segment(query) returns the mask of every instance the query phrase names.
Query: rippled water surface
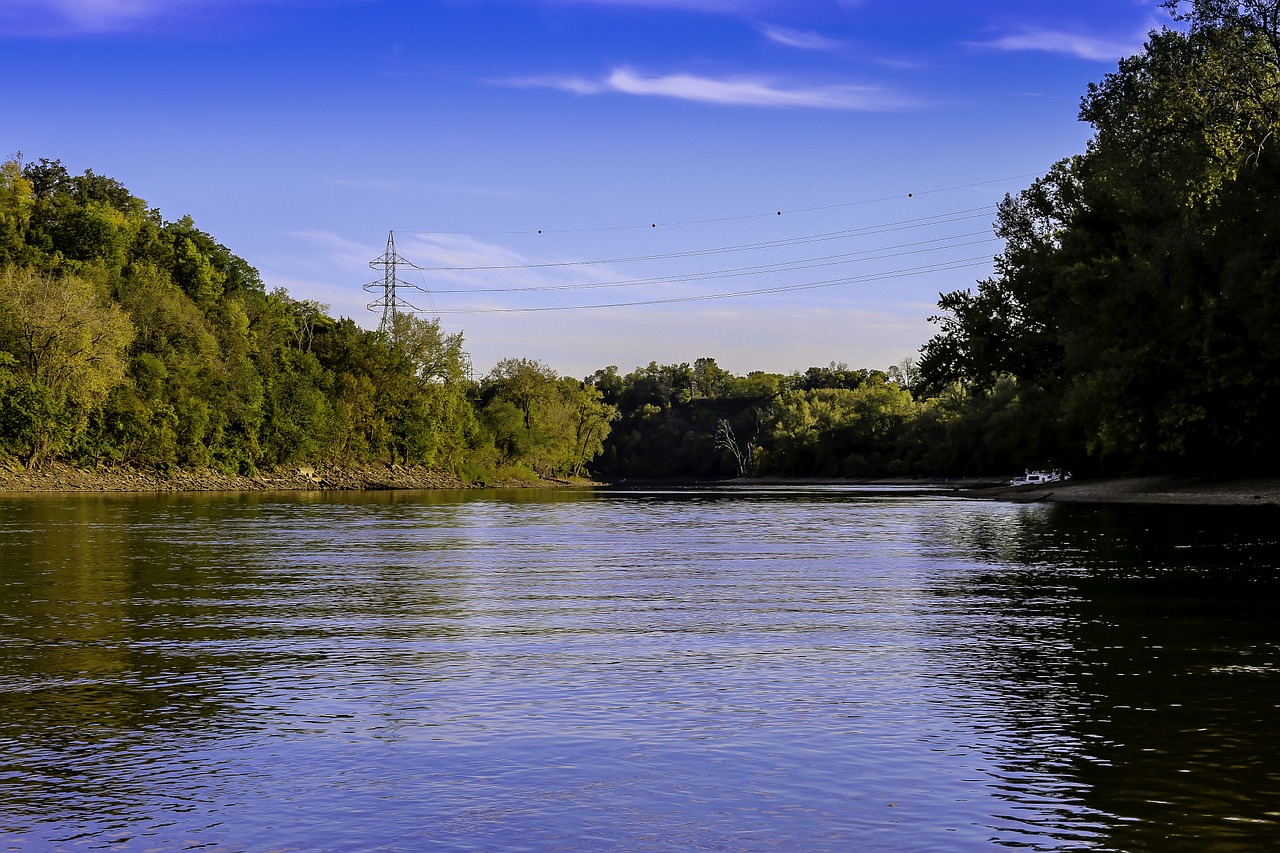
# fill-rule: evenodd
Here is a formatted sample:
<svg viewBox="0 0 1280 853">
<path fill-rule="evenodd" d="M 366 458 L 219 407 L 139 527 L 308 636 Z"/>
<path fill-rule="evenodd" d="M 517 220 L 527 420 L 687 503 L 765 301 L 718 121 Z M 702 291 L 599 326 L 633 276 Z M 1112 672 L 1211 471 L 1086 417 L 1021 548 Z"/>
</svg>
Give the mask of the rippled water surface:
<svg viewBox="0 0 1280 853">
<path fill-rule="evenodd" d="M 1265 510 L 1014 505 L 968 502 L 909 491 L 782 489 L 137 497 L 0 497 L 0 835 L 4 850 L 271 851 L 567 850 L 626 851 L 1269 850 L 1280 834 L 1280 516 Z"/>
</svg>

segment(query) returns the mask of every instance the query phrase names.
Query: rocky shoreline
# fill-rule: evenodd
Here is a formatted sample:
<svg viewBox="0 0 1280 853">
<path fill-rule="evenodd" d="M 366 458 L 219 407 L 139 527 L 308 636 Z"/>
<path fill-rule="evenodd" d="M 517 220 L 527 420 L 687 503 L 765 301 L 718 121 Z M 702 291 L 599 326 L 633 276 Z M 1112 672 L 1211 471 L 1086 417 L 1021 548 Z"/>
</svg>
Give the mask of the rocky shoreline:
<svg viewBox="0 0 1280 853">
<path fill-rule="evenodd" d="M 452 474 L 424 468 L 392 465 L 344 466 L 330 465 L 298 466 L 247 476 L 226 474 L 213 470 L 176 470 L 169 474 L 130 468 L 102 467 L 88 470 L 60 463 L 50 463 L 35 470 L 0 466 L 0 492 L 238 492 L 339 490 L 444 489 L 500 488 L 568 485 L 562 482 L 512 480 L 492 483 L 466 483 Z"/>
</svg>

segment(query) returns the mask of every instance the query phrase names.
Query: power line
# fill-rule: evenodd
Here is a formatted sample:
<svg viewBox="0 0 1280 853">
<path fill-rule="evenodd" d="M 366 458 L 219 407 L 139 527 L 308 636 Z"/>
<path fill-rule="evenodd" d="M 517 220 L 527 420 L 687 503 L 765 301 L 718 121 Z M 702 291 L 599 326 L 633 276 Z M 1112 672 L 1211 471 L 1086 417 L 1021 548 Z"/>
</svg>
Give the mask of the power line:
<svg viewBox="0 0 1280 853">
<path fill-rule="evenodd" d="M 1000 241 L 984 230 L 928 240 L 839 254 L 798 259 L 777 263 L 653 277 L 569 284 L 449 289 L 433 289 L 434 294 L 467 294 L 557 292 L 632 287 L 657 284 L 677 283 L 805 270 L 848 263 L 856 259 L 863 262 L 930 253 Z M 959 242 L 947 242 L 982 235 L 987 235 L 982 239 Z M 900 249 L 910 249 L 913 251 L 895 251 Z"/>
<path fill-rule="evenodd" d="M 453 272 L 523 270 L 619 264 L 658 260 L 665 260 L 777 248 L 865 236 L 946 224 L 989 216 L 991 212 L 989 205 L 929 216 L 843 230 L 806 235 L 776 240 L 639 256 L 602 259 L 513 264 L 458 266 L 429 266 L 419 267 L 422 271 Z"/>
<path fill-rule="evenodd" d="M 738 291 L 587 305 L 468 309 L 446 309 L 437 313 L 445 314 L 525 313 L 564 311 L 593 310 L 728 299 L 818 289 L 842 285 L 887 280 L 931 273 L 978 267 L 990 263 L 990 257 L 981 256 L 904 269 L 806 283 Z"/>
<path fill-rule="evenodd" d="M 575 228 L 552 228 L 464 231 L 400 229 L 402 234 L 429 235 L 527 235 L 566 234 L 637 230 L 647 230 L 770 218 L 868 205 L 908 199 L 919 196 L 938 194 L 1037 177 L 1039 172 L 1015 175 L 938 188 L 909 191 L 887 196 L 799 208 L 774 208 L 767 212 L 747 213 L 697 219 L 639 223 Z"/>
<path fill-rule="evenodd" d="M 369 308 L 383 307 L 383 327 L 393 326 L 397 308 L 415 311 L 421 311 L 396 296 L 396 262 L 418 271 L 424 286 L 401 284 L 425 292 L 427 272 L 468 273 L 526 271 L 614 265 L 654 261 L 667 261 L 755 251 L 773 250 L 955 224 L 992 215 L 990 205 L 953 211 L 862 226 L 775 239 L 634 256 L 525 263 L 430 266 L 419 266 L 395 254 L 393 231 L 389 234 L 387 253 L 370 265 L 384 268 L 383 298 L 370 304 Z M 995 242 L 995 237 L 967 240 L 987 232 L 970 232 L 876 248 L 705 271 L 618 280 L 549 285 L 434 290 L 439 294 L 482 294 L 575 291 L 706 281 L 725 278 L 787 273 L 857 262 L 867 262 L 917 256 Z M 807 282 L 725 292 L 565 306 L 437 309 L 432 305 L 432 314 L 520 313 L 587 310 L 669 304 L 785 293 L 964 269 L 990 263 L 990 257 L 977 257 L 928 264 L 880 273 L 869 273 Z M 805 208 L 799 212 L 812 212 L 888 200 L 880 199 Z M 689 221 L 673 224 L 693 224 L 755 218 L 760 214 Z M 985 181 L 924 192 L 938 193 L 998 182 Z M 408 232 L 422 235 L 449 232 Z"/>
</svg>

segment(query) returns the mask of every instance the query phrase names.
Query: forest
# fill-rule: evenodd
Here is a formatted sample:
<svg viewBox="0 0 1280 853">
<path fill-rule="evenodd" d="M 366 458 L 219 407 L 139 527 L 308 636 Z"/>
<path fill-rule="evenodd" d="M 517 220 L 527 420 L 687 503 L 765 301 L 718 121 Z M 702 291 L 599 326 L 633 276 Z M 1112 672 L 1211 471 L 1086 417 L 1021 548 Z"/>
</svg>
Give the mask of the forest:
<svg viewBox="0 0 1280 853">
<path fill-rule="evenodd" d="M 991 278 L 940 296 L 936 332 L 916 358 L 882 371 L 835 363 L 789 374 L 732 375 L 709 357 L 682 364 L 602 369 L 580 380 L 534 360 L 512 356 L 481 377 L 470 376 L 463 338 L 422 317 L 401 313 L 390 330 L 371 331 L 319 304 L 266 288 L 256 270 L 185 217 L 170 222 L 115 180 L 88 171 L 74 176 L 58 160 L 12 158 L 0 165 L 0 463 L 37 468 L 52 459 L 86 467 L 131 466 L 159 471 L 207 468 L 238 474 L 312 462 L 414 464 L 454 473 L 465 482 L 576 477 L 639 479 L 941 477 L 1003 475 L 1031 467 L 1063 467 L 1087 474 L 1150 471 L 1236 473 L 1278 470 L 1273 412 L 1280 410 L 1280 142 L 1280 2 L 1201 0 L 1165 4 L 1177 25 L 1150 33 L 1147 45 L 1083 95 L 1079 117 L 1094 129 L 1086 151 L 1061 162 L 993 212 L 1004 245 Z"/>
</svg>

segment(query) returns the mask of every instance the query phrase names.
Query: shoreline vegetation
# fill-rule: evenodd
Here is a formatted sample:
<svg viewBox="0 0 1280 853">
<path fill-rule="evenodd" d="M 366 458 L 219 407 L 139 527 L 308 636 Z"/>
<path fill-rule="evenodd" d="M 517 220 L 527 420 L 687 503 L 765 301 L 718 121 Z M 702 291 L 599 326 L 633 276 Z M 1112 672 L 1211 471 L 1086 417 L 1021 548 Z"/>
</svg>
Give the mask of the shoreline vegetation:
<svg viewBox="0 0 1280 853">
<path fill-rule="evenodd" d="M 16 467 L 0 468 L 0 494 L 65 493 L 131 493 L 430 490 L 459 490 L 493 488 L 525 488 L 594 485 L 589 481 L 572 478 L 554 479 L 506 477 L 490 481 L 467 482 L 453 474 L 420 466 L 403 466 L 395 464 L 289 466 L 250 475 L 229 474 L 212 469 L 176 469 L 169 474 L 128 467 L 103 467 L 88 469 L 51 461 L 38 469 Z"/>
</svg>

